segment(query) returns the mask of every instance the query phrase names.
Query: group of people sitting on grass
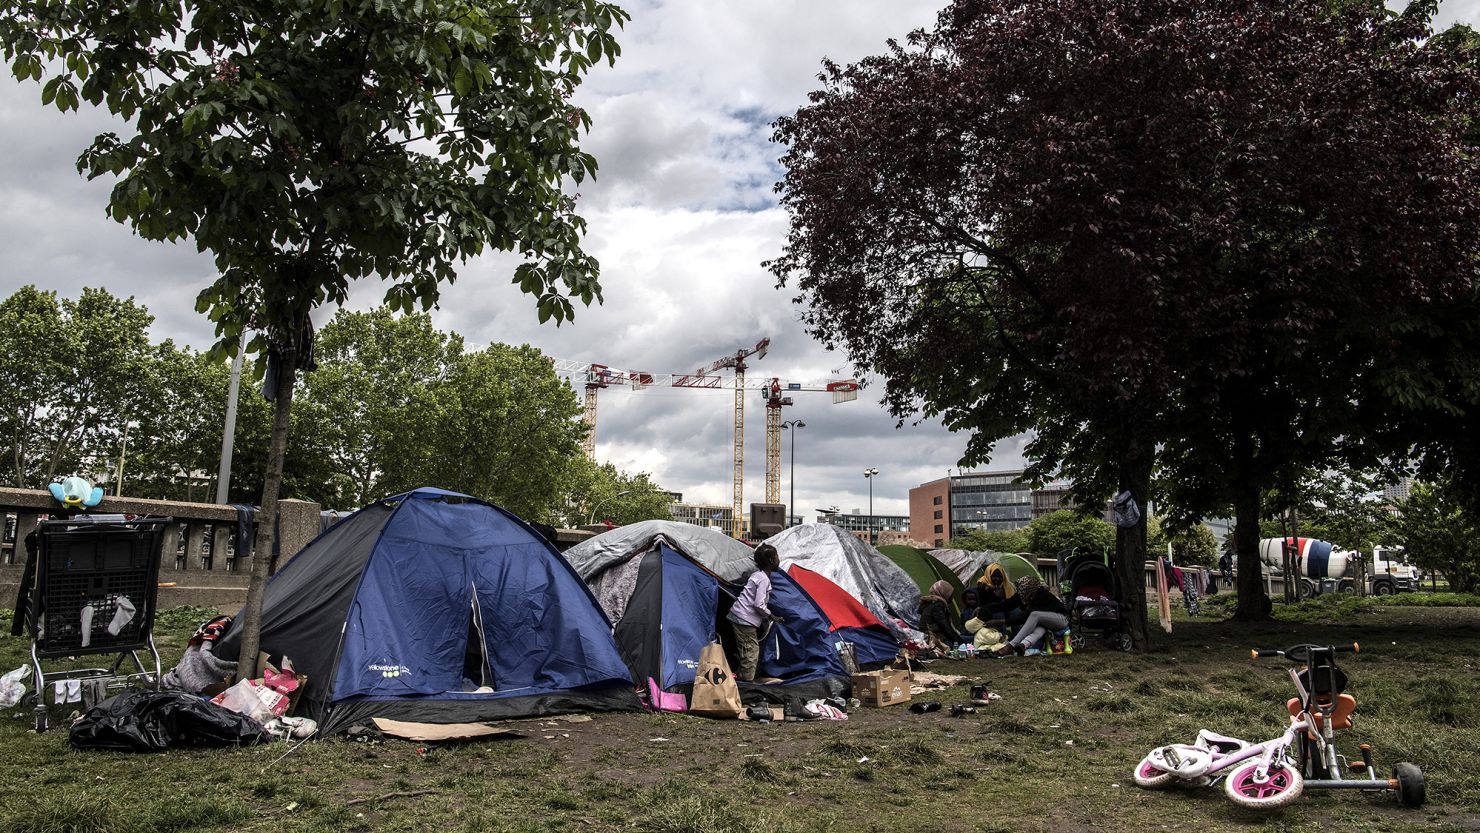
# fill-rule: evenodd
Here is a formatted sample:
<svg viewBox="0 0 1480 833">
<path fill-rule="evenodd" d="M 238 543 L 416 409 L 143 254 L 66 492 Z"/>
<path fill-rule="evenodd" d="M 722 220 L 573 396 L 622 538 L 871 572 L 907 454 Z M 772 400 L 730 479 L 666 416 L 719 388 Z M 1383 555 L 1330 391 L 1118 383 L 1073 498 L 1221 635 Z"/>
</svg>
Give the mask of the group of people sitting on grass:
<svg viewBox="0 0 1480 833">
<path fill-rule="evenodd" d="M 962 643 L 972 643 L 978 652 L 998 657 L 1049 651 L 1054 634 L 1068 627 L 1070 617 L 1064 604 L 1034 576 L 1025 576 L 1012 583 L 999 565 L 989 564 L 977 588 L 963 591 L 959 619 L 951 612 L 954 588 L 946 579 L 934 582 L 919 600 L 921 628 L 929 638 L 929 648 L 942 655 Z M 772 623 L 782 620 L 768 607 L 771 590 L 770 574 L 780 571 L 780 556 L 772 545 L 762 544 L 754 552 L 756 568 L 728 613 L 736 649 L 735 676 L 742 681 L 755 680 L 760 652 L 760 643 Z"/>
<path fill-rule="evenodd" d="M 1035 576 L 1025 576 L 1013 584 L 999 565 L 988 565 L 978 588 L 963 590 L 959 620 L 952 616 L 950 606 L 953 589 L 947 581 L 936 581 L 920 599 L 921 626 L 938 652 L 964 642 L 973 644 L 978 652 L 1000 657 L 1048 649 L 1053 634 L 1069 626 L 1068 608 Z"/>
</svg>

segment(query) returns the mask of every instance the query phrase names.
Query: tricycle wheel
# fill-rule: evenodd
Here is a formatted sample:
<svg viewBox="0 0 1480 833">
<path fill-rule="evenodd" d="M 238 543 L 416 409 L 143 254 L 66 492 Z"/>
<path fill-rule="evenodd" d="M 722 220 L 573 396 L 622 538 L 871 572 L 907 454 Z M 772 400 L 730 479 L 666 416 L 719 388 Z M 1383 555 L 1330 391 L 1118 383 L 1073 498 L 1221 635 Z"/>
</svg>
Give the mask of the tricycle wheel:
<svg viewBox="0 0 1480 833">
<path fill-rule="evenodd" d="M 1260 761 L 1251 761 L 1232 769 L 1224 780 L 1224 789 L 1228 798 L 1236 804 L 1250 809 L 1267 810 L 1279 809 L 1293 803 L 1303 793 L 1304 779 L 1296 768 L 1283 761 L 1275 762 L 1269 766 L 1267 777 L 1261 780 L 1257 777 Z"/>
<path fill-rule="evenodd" d="M 1417 765 L 1406 762 L 1401 762 L 1394 765 L 1392 772 L 1393 779 L 1397 781 L 1397 793 L 1399 802 L 1405 806 L 1417 808 L 1423 805 L 1426 800 L 1426 789 L 1424 776 L 1421 770 Z"/>
<path fill-rule="evenodd" d="M 1140 787 L 1144 789 L 1162 789 L 1170 785 L 1175 778 L 1175 774 L 1164 770 L 1153 764 L 1148 754 L 1137 766 L 1133 774 L 1133 781 Z"/>
</svg>

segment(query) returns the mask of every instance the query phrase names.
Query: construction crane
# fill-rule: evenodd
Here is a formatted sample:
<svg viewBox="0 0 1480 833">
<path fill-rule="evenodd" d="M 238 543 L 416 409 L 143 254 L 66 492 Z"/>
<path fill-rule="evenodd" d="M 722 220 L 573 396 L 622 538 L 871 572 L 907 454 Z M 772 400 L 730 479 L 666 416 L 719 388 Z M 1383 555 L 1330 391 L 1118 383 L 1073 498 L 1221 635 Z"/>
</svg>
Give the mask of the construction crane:
<svg viewBox="0 0 1480 833">
<path fill-rule="evenodd" d="M 606 365 L 572 360 L 548 358 L 556 375 L 568 378 L 584 386 L 583 422 L 587 428 L 583 449 L 588 459 L 595 461 L 595 445 L 598 404 L 598 391 L 614 385 L 630 385 L 636 390 L 651 384 L 654 377 L 650 374 L 613 370 Z"/>
<path fill-rule="evenodd" d="M 731 537 L 739 539 L 743 528 L 744 435 L 744 382 L 747 360 L 753 356 L 755 360 L 763 359 L 769 347 L 769 338 L 763 338 L 753 348 L 737 350 L 733 355 L 722 357 L 696 373 L 696 377 L 704 379 L 718 378 L 708 375 L 723 369 L 732 369 L 734 373 L 735 398 L 734 403 L 732 502 Z M 683 384 L 675 380 L 674 387 L 696 386 Z"/>
<path fill-rule="evenodd" d="M 764 357 L 769 347 L 769 338 L 763 338 L 753 347 L 740 349 L 688 374 L 660 374 L 615 370 L 606 365 L 558 359 L 550 359 L 556 374 L 584 380 L 584 401 L 583 420 L 587 428 L 584 450 L 588 458 L 594 461 L 598 391 L 616 384 L 629 385 L 635 390 L 666 383 L 672 387 L 709 389 L 734 388 L 733 460 L 731 537 L 740 538 L 743 527 L 744 433 L 744 383 L 747 360 L 758 360 Z M 734 370 L 733 380 L 731 384 L 716 371 Z"/>
<path fill-rule="evenodd" d="M 766 504 L 781 504 L 781 463 L 782 409 L 793 404 L 793 398 L 782 394 L 797 392 L 828 392 L 832 394 L 834 404 L 856 400 L 860 386 L 856 380 L 844 380 L 818 384 L 782 383 L 779 378 L 773 377 L 768 385 L 762 387 L 761 392 L 766 410 Z M 788 507 L 788 513 L 794 511 L 794 507 Z"/>
<path fill-rule="evenodd" d="M 651 387 L 711 389 L 734 389 L 732 500 L 731 535 L 739 539 L 743 528 L 744 462 L 744 415 L 745 373 L 749 362 L 765 357 L 770 339 L 764 338 L 753 347 L 738 350 L 690 373 L 653 373 L 613 369 L 607 365 L 574 360 L 550 358 L 554 372 L 584 386 L 583 420 L 587 428 L 584 451 L 594 461 L 599 390 L 615 386 L 629 387 L 635 391 Z M 780 392 L 811 391 L 832 392 L 834 404 L 856 399 L 859 386 L 854 379 L 811 384 L 787 382 L 775 378 L 760 387 L 767 406 L 767 503 L 779 503 L 780 435 L 780 408 L 793 402 Z M 727 377 L 716 371 L 733 370 L 734 375 Z"/>
<path fill-rule="evenodd" d="M 610 372 L 606 365 L 592 364 L 588 368 L 586 374 L 584 399 L 583 422 L 587 429 L 583 444 L 584 452 L 588 459 L 595 462 L 595 441 L 597 406 L 597 394 L 600 389 L 610 386 Z"/>
</svg>

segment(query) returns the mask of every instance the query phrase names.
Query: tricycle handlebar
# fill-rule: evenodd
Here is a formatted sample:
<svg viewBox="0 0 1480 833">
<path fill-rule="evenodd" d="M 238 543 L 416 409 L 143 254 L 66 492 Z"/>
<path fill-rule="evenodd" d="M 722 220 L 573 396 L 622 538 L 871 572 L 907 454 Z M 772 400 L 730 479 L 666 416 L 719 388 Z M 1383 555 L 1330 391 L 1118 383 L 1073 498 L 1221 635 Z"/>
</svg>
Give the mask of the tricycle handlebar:
<svg viewBox="0 0 1480 833">
<path fill-rule="evenodd" d="M 1251 658 L 1256 659 L 1274 657 L 1284 657 L 1293 662 L 1305 663 L 1309 661 L 1312 652 L 1319 651 L 1334 653 L 1355 653 L 1360 651 L 1359 643 L 1352 643 L 1348 645 L 1321 646 L 1307 644 L 1295 645 L 1283 650 L 1263 649 L 1251 649 Z"/>
</svg>

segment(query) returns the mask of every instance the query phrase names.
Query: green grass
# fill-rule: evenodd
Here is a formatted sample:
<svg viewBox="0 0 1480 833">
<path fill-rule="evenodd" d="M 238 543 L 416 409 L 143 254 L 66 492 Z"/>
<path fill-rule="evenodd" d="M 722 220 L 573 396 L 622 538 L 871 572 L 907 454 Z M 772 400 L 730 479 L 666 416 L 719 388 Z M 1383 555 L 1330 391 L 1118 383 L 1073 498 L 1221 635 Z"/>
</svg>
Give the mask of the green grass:
<svg viewBox="0 0 1480 833">
<path fill-rule="evenodd" d="M 434 748 L 423 754 L 411 743 L 358 744 L 335 739 L 307 744 L 283 759 L 283 744 L 231 750 L 180 750 L 158 755 L 71 752 L 63 729 L 36 736 L 26 720 L 0 713 L 0 831 L 23 833 L 78 831 L 194 833 L 322 831 L 732 833 L 898 830 L 1021 833 L 1176 830 L 1204 833 L 1317 833 L 1324 830 L 1444 833 L 1480 829 L 1480 768 L 1473 765 L 1474 738 L 1480 735 L 1480 609 L 1402 605 L 1403 596 L 1351 605 L 1322 600 L 1308 621 L 1283 620 L 1251 626 L 1219 621 L 1215 603 L 1204 618 L 1177 622 L 1172 636 L 1158 634 L 1151 654 L 1122 654 L 1092 644 L 1071 656 L 936 664 L 932 669 L 968 675 L 968 683 L 928 695 L 948 707 L 919 716 L 902 707 L 858 710 L 845 722 L 754 724 L 646 714 L 599 715 L 587 724 L 515 723 L 526 738 Z M 1357 723 L 1343 747 L 1355 758 L 1357 741 L 1372 742 L 1381 771 L 1402 759 L 1420 763 L 1429 777 L 1430 806 L 1406 811 L 1382 797 L 1313 791 L 1293 807 L 1268 817 L 1239 812 L 1215 790 L 1150 793 L 1133 788 L 1128 771 L 1148 749 L 1165 742 L 1190 740 L 1201 727 L 1258 740 L 1282 731 L 1282 703 L 1290 694 L 1283 661 L 1249 659 L 1249 647 L 1279 647 L 1307 641 L 1362 642 L 1363 651 L 1342 660 L 1360 704 Z M 169 662 L 207 610 L 162 612 L 158 635 Z M 952 718 L 948 706 L 966 701 L 969 682 L 985 682 L 1004 698 L 970 716 Z M 8 636 L 8 616 L 0 612 L 0 671 L 20 665 L 28 644 Z M 1416 594 L 1430 605 L 1445 594 Z"/>
<path fill-rule="evenodd" d="M 249 808 L 208 797 L 200 800 L 183 801 L 160 797 L 126 809 L 110 796 L 91 797 L 71 791 L 57 791 L 52 794 L 39 796 L 35 802 L 9 818 L 4 828 L 12 833 L 141 833 L 173 833 L 177 831 L 229 829 L 253 815 Z"/>
<path fill-rule="evenodd" d="M 1422 592 L 1396 594 L 1388 596 L 1359 596 L 1348 594 L 1327 594 L 1291 604 L 1275 604 L 1273 614 L 1277 620 L 1295 622 L 1340 622 L 1385 608 L 1402 607 L 1480 607 L 1480 595 L 1471 594 Z"/>
<path fill-rule="evenodd" d="M 191 634 L 198 625 L 220 615 L 216 608 L 186 605 L 160 610 L 156 614 L 156 629 L 184 630 L 187 637 Z"/>
<path fill-rule="evenodd" d="M 1310 599 L 1287 604 L 1276 601 L 1271 611 L 1277 621 L 1309 623 L 1334 623 L 1356 621 L 1368 613 L 1394 607 L 1452 608 L 1480 608 L 1480 594 L 1424 591 L 1383 596 L 1364 597 L 1348 594 L 1327 594 Z M 1182 606 L 1180 597 L 1174 597 L 1172 611 L 1175 622 L 1195 621 L 1199 618 L 1223 618 L 1231 614 L 1236 604 L 1236 596 L 1230 592 L 1224 592 L 1200 599 L 1204 617 L 1189 617 Z"/>
</svg>

